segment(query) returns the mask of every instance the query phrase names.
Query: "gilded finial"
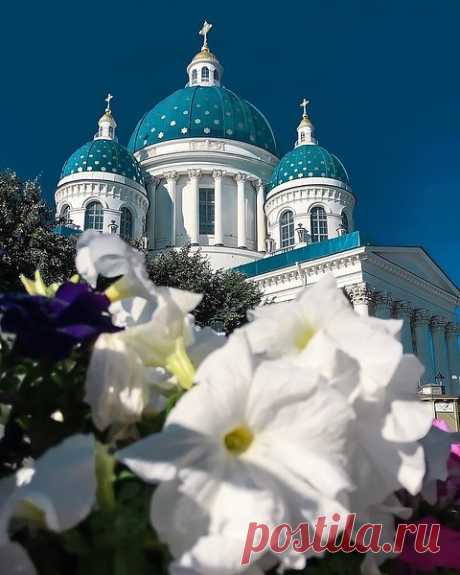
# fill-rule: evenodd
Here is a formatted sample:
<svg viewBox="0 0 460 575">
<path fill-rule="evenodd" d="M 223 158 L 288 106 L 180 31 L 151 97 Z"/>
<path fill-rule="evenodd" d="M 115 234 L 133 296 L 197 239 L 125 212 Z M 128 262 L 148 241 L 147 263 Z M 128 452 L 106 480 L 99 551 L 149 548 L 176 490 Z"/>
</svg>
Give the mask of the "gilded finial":
<svg viewBox="0 0 460 575">
<path fill-rule="evenodd" d="M 213 25 L 209 23 L 205 20 L 203 25 L 200 31 L 199 30 L 199 34 L 203 36 L 204 40 L 203 41 L 202 51 L 207 51 L 208 49 L 207 36 L 211 29 L 212 29 Z"/>
<path fill-rule="evenodd" d="M 310 100 L 308 100 L 304 98 L 300 105 L 303 109 L 303 117 L 306 118 L 308 117 L 307 112 L 307 107 L 310 103 Z"/>
<path fill-rule="evenodd" d="M 105 111 L 105 112 L 111 114 L 111 112 L 110 103 L 113 98 L 113 97 L 109 92 L 107 96 L 105 99 L 106 103 L 107 101 L 107 105 Z"/>
</svg>

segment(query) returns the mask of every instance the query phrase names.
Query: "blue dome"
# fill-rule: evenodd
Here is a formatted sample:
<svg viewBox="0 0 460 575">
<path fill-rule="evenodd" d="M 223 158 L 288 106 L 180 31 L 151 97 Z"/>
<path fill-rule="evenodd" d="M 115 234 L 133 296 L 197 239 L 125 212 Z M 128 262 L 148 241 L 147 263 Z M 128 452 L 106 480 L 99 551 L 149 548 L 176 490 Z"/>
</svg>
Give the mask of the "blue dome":
<svg viewBox="0 0 460 575">
<path fill-rule="evenodd" d="M 289 181 L 302 178 L 315 177 L 322 177 L 335 179 L 340 181 L 347 185 L 351 185 L 346 171 L 340 160 L 335 156 L 322 147 L 316 144 L 307 144 L 298 146 L 286 154 L 280 161 L 273 171 L 270 185 L 270 189 Z"/>
<path fill-rule="evenodd" d="M 223 138 L 248 143 L 264 149 L 276 155 L 277 149 L 273 132 L 265 116 L 251 104 L 224 87 L 212 86 L 194 86 L 178 90 L 160 102 L 140 120 L 131 137 L 128 148 L 132 153 L 146 146 L 170 140 L 189 138 Z"/>
<path fill-rule="evenodd" d="M 61 173 L 61 179 L 72 174 L 97 171 L 110 173 L 120 175 L 130 179 L 142 185 L 143 179 L 140 166 L 132 154 L 123 146 L 114 140 L 108 139 L 96 139 L 85 144 L 75 151 L 65 163 Z"/>
</svg>

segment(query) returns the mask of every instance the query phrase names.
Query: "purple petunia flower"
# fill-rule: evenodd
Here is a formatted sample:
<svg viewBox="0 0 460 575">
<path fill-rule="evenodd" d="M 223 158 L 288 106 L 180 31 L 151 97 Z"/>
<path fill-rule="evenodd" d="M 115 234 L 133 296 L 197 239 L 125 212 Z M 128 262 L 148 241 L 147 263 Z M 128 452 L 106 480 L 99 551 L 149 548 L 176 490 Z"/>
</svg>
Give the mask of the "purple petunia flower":
<svg viewBox="0 0 460 575">
<path fill-rule="evenodd" d="M 37 358 L 45 357 L 57 360 L 67 357 L 74 345 L 94 339 L 103 332 L 115 332 L 121 329 L 115 326 L 108 311 L 110 300 L 103 294 L 95 292 L 88 284 L 66 282 L 57 291 L 54 298 L 21 294 L 10 294 L 0 295 L 0 323 L 1 331 L 16 335 L 15 351 L 26 357 Z"/>
</svg>

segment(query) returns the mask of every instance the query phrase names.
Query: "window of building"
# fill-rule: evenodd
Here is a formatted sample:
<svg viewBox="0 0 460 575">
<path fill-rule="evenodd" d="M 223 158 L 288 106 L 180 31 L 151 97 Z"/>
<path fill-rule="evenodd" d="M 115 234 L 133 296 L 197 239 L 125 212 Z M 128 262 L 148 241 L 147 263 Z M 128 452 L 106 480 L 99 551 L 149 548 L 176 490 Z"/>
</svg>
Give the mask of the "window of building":
<svg viewBox="0 0 460 575">
<path fill-rule="evenodd" d="M 215 69 L 214 72 L 214 79 L 215 81 L 219 81 L 219 74 L 217 69 Z"/>
<path fill-rule="evenodd" d="M 215 209 L 214 188 L 201 188 L 199 192 L 199 234 L 214 234 L 215 220 Z"/>
<path fill-rule="evenodd" d="M 204 81 L 209 82 L 210 74 L 209 68 L 205 66 L 205 67 L 202 68 L 201 73 L 201 80 Z"/>
<path fill-rule="evenodd" d="M 193 70 L 192 71 L 191 80 L 192 84 L 195 84 L 197 82 L 198 78 L 198 73 L 196 69 L 195 69 Z"/>
<path fill-rule="evenodd" d="M 346 234 L 349 233 L 349 224 L 347 215 L 344 210 L 343 212 L 342 210 L 341 218 L 341 222 L 344 229 L 344 233 Z"/>
<path fill-rule="evenodd" d="M 70 207 L 71 206 L 67 205 L 62 208 L 60 217 L 61 221 L 64 225 L 68 224 L 70 221 Z"/>
<path fill-rule="evenodd" d="M 121 207 L 120 228 L 120 235 L 123 239 L 127 240 L 131 240 L 133 236 L 133 217 L 131 211 L 125 207 Z"/>
<path fill-rule="evenodd" d="M 86 231 L 86 229 L 103 230 L 103 208 L 100 203 L 95 201 L 88 204 L 85 210 L 85 220 L 84 227 Z"/>
<path fill-rule="evenodd" d="M 293 245 L 295 242 L 294 217 L 292 211 L 288 210 L 288 211 L 283 212 L 280 218 L 280 244 L 281 248 L 287 247 Z"/>
<path fill-rule="evenodd" d="M 320 207 L 314 207 L 310 213 L 311 235 L 311 242 L 317 242 L 329 239 L 328 238 L 327 216 L 324 208 Z"/>
</svg>

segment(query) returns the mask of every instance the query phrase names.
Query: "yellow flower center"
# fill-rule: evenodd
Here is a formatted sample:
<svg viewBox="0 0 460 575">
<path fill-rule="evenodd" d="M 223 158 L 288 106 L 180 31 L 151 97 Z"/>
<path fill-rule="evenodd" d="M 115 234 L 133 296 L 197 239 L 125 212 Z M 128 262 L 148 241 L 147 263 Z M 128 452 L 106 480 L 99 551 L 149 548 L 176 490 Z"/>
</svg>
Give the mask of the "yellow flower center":
<svg viewBox="0 0 460 575">
<path fill-rule="evenodd" d="M 235 428 L 225 435 L 224 440 L 224 444 L 228 451 L 234 455 L 240 455 L 247 450 L 253 441 L 254 436 L 251 430 L 245 425 L 242 425 Z"/>
<path fill-rule="evenodd" d="M 300 352 L 307 346 L 311 339 L 315 334 L 316 330 L 308 324 L 302 325 L 302 329 L 297 332 L 294 341 L 295 345 Z"/>
</svg>

